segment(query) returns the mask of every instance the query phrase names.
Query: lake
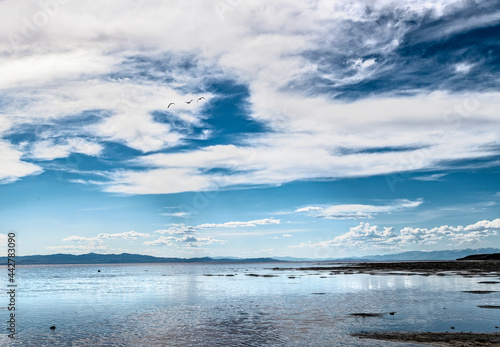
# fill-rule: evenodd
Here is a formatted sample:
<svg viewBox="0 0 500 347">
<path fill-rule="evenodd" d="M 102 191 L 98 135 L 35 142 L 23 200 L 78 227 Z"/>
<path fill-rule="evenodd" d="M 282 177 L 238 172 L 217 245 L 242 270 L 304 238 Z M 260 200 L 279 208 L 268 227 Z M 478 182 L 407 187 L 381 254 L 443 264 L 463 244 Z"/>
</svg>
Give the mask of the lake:
<svg viewBox="0 0 500 347">
<path fill-rule="evenodd" d="M 364 331 L 452 331 L 499 332 L 495 327 L 500 325 L 499 310 L 479 308 L 478 305 L 499 305 L 500 293 L 481 295 L 463 292 L 477 290 L 500 290 L 500 284 L 482 284 L 477 282 L 493 280 L 489 277 L 390 275 L 353 274 L 349 275 L 330 275 L 326 272 L 289 270 L 273 272 L 272 267 L 291 267 L 310 266 L 317 263 L 228 263 L 222 264 L 154 264 L 58 265 L 18 266 L 16 276 L 16 340 L 7 337 L 8 299 L 4 294 L 1 305 L 3 326 L 0 341 L 1 346 L 413 346 L 408 344 L 366 340 L 351 337 L 349 333 Z M 380 317 L 358 317 L 351 313 L 382 313 Z M 3 286 L 7 288 L 7 270 L 4 266 Z M 249 274 L 273 275 L 277 277 L 248 276 Z"/>
</svg>

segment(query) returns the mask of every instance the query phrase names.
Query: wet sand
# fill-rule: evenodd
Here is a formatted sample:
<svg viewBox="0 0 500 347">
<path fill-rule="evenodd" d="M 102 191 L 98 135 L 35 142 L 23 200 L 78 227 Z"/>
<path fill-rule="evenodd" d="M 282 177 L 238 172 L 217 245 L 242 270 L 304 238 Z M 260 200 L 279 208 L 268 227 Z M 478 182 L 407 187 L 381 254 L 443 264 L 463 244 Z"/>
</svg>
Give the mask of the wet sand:
<svg viewBox="0 0 500 347">
<path fill-rule="evenodd" d="M 457 347 L 496 346 L 500 346 L 500 333 L 466 333 L 462 332 L 454 333 L 446 332 L 442 333 L 428 332 L 421 333 L 409 332 L 375 332 L 373 333 L 362 333 L 352 334 L 350 335 L 364 339 L 372 339 L 396 342 L 421 343 L 426 345 L 447 347 L 452 346 Z"/>
</svg>

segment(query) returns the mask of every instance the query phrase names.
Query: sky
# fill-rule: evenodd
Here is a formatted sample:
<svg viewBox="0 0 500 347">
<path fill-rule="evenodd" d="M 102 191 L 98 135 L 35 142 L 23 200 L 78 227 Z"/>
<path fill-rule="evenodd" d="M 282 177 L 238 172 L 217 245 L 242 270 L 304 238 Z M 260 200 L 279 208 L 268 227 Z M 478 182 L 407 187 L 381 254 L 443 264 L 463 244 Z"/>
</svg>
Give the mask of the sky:
<svg viewBox="0 0 500 347">
<path fill-rule="evenodd" d="M 499 1 L 403 0 L 358 1 L 330 0 L 193 0 L 189 1 L 113 0 L 94 2 L 74 0 L 0 1 L 0 238 L 5 248 L 7 232 L 16 232 L 18 255 L 69 253 L 133 253 L 167 257 L 233 256 L 245 258 L 279 256 L 331 258 L 416 251 L 493 247 L 500 247 L 500 5 Z"/>
</svg>

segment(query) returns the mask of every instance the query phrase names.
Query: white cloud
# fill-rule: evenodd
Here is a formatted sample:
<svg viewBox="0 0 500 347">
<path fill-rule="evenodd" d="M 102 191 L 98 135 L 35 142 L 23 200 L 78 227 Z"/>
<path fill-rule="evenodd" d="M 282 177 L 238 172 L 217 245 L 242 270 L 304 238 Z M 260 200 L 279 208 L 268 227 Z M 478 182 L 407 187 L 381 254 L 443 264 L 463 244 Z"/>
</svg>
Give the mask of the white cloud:
<svg viewBox="0 0 500 347">
<path fill-rule="evenodd" d="M 21 160 L 23 153 L 15 149 L 9 144 L 5 142 L 0 140 L 0 153 L 2 154 L 0 158 L 0 183 L 9 183 L 14 181 L 22 177 L 35 174 L 38 174 L 42 172 L 41 168 L 33 164 Z"/>
<path fill-rule="evenodd" d="M 140 233 L 133 231 L 127 231 L 129 232 L 115 233 L 111 234 L 107 233 L 101 233 L 94 237 L 72 236 L 67 237 L 62 240 L 64 242 L 74 242 L 78 243 L 83 242 L 88 242 L 101 244 L 104 240 L 113 239 L 124 239 L 135 240 L 139 238 L 147 238 L 152 236 L 150 234 Z"/>
<path fill-rule="evenodd" d="M 281 236 L 286 237 L 291 237 L 294 235 L 288 234 L 284 234 Z"/>
<path fill-rule="evenodd" d="M 469 72 L 474 66 L 476 64 L 461 63 L 459 63 L 455 65 L 455 70 L 457 73 L 461 73 L 465 74 Z"/>
<path fill-rule="evenodd" d="M 78 153 L 90 156 L 98 156 L 104 148 L 100 144 L 80 138 L 68 138 L 56 144 L 53 140 L 47 140 L 36 142 L 31 149 L 31 156 L 36 159 L 45 160 L 52 160 L 58 158 L 65 158 L 71 153 Z"/>
<path fill-rule="evenodd" d="M 389 213 L 408 209 L 415 208 L 422 204 L 423 200 L 420 199 L 415 201 L 407 200 L 398 200 L 388 205 L 374 205 L 352 204 L 332 205 L 323 207 L 315 206 L 309 206 L 297 209 L 295 212 L 314 212 L 313 215 L 318 218 L 335 219 L 371 219 L 375 215 L 379 213 Z"/>
<path fill-rule="evenodd" d="M 446 225 L 429 229 L 425 228 L 418 228 L 406 227 L 401 229 L 398 234 L 393 227 L 381 227 L 362 222 L 358 226 L 350 228 L 349 232 L 343 234 L 335 237 L 333 239 L 314 243 L 304 243 L 291 247 L 331 248 L 350 248 L 364 250 L 374 249 L 397 250 L 403 250 L 405 246 L 414 245 L 427 246 L 441 242 L 449 242 L 453 245 L 473 245 L 490 236 L 497 235 L 500 231 L 500 219 L 496 219 L 491 221 L 484 220 L 464 227 L 460 226 L 455 227 Z"/>
<path fill-rule="evenodd" d="M 198 227 L 188 226 L 184 225 L 181 225 L 177 226 L 173 226 L 167 229 L 164 229 L 155 231 L 156 233 L 174 235 L 193 233 L 199 230 Z"/>
<path fill-rule="evenodd" d="M 441 173 L 439 174 L 434 174 L 425 176 L 421 176 L 413 177 L 412 179 L 416 180 L 425 181 L 439 181 L 444 177 L 448 175 L 446 174 Z"/>
<path fill-rule="evenodd" d="M 91 252 L 99 251 L 102 253 L 111 253 L 112 251 L 108 246 L 104 245 L 100 245 L 92 243 L 93 244 L 85 245 L 73 245 L 57 246 L 53 246 L 45 247 L 45 248 L 53 251 L 62 252 L 70 252 L 73 254 L 85 254 Z"/>
<path fill-rule="evenodd" d="M 281 224 L 281 222 L 279 219 L 268 218 L 264 219 L 248 221 L 243 222 L 239 221 L 220 223 L 209 223 L 198 225 L 198 228 L 236 228 L 255 227 L 259 225 Z"/>
<path fill-rule="evenodd" d="M 212 237 L 197 237 L 190 235 L 184 235 L 183 237 L 165 236 L 160 236 L 157 240 L 151 241 L 145 241 L 143 244 L 147 246 L 159 246 L 178 247 L 177 243 L 181 243 L 183 247 L 199 247 L 208 245 L 213 244 L 222 244 L 226 242 L 222 240 L 213 239 Z"/>
<path fill-rule="evenodd" d="M 301 208 L 295 210 L 295 212 L 305 212 L 318 211 L 322 211 L 323 209 L 322 207 L 316 206 L 309 206 Z"/>
<path fill-rule="evenodd" d="M 436 18 L 467 5 L 464 1 L 376 1 L 371 3 L 335 1 L 258 1 L 232 3 L 222 17 L 217 3 L 204 1 L 156 3 L 111 0 L 104 5 L 96 3 L 90 6 L 77 2 L 62 4 L 44 25 L 36 26 L 32 35 L 23 35 L 23 26 L 45 10 L 34 1 L 19 7 L 15 0 L 0 1 L 0 30 L 5 33 L 0 39 L 0 75 L 4 76 L 0 88 L 10 102 L 1 106 L 0 134 L 24 124 L 36 125 L 43 121 L 54 121 L 52 132 L 58 133 L 57 120 L 71 120 L 85 111 L 103 111 L 102 120 L 96 124 L 82 126 L 73 136 L 89 136 L 99 141 L 117 142 L 146 153 L 182 145 L 187 138 L 210 136 L 211 129 L 204 129 L 203 135 L 190 134 L 189 126 L 203 126 L 202 103 L 186 105 L 184 101 L 207 94 L 198 92 L 205 81 L 231 79 L 249 88 L 248 110 L 252 119 L 263 123 L 272 132 L 238 142 L 238 146 L 213 146 L 162 155 L 144 156 L 138 161 L 145 166 L 142 170 L 125 169 L 112 172 L 103 188 L 107 192 L 131 194 L 156 194 L 226 188 L 241 185 L 280 184 L 296 180 L 379 175 L 442 167 L 444 162 L 492 156 L 499 153 L 490 144 L 498 142 L 499 93 L 476 93 L 460 94 L 417 92 L 412 96 L 402 97 L 388 94 L 354 102 L 343 101 L 319 93 L 304 81 L 326 80 L 335 87 L 362 80 L 388 67 L 383 62 L 366 56 L 386 55 L 399 48 L 399 43 L 414 26 L 406 24 L 423 14 Z M 311 57 L 317 52 L 342 52 L 348 49 L 353 53 L 345 62 L 355 75 L 347 75 L 340 69 L 326 69 Z M 11 169 L 0 173 L 0 179 L 9 181 L 41 171 L 17 159 L 7 165 Z M 164 109 L 171 100 L 177 104 L 168 115 L 189 125 L 183 132 L 153 118 L 152 112 Z M 41 146 L 39 156 L 47 159 L 64 156 L 73 149 L 45 144 L 52 152 Z M 494 13 L 464 21 L 467 28 L 498 21 L 498 13 Z M 397 22 L 381 25 L 376 22 L 381 15 L 397 11 Z M 233 175 L 209 174 L 211 168 L 239 169 Z M 353 24 L 372 24 L 373 30 L 360 32 L 350 31 Z M 442 33 L 454 33 L 463 29 L 458 22 L 443 29 Z M 392 147 L 409 150 L 379 151 L 375 149 Z M 13 46 L 12 33 L 21 38 Z"/>
<path fill-rule="evenodd" d="M 181 218 L 186 218 L 190 216 L 191 214 L 187 212 L 172 212 L 170 213 L 162 213 L 162 215 L 174 217 Z"/>
</svg>

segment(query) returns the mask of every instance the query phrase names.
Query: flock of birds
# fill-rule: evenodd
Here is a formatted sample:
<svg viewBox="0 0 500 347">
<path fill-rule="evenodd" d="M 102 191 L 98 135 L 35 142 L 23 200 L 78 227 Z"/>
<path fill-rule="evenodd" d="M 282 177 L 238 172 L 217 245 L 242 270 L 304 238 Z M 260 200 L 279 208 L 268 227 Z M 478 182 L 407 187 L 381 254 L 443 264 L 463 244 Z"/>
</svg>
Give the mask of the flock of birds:
<svg viewBox="0 0 500 347">
<path fill-rule="evenodd" d="M 173 105 L 174 105 L 176 104 L 172 102 L 168 104 L 167 109 L 171 107 Z M 201 96 L 203 97 L 198 98 L 197 101 L 198 103 L 201 100 L 205 100 L 205 97 Z M 185 101 L 186 104 L 190 104 L 194 99 L 192 99 L 188 101 Z"/>
</svg>

